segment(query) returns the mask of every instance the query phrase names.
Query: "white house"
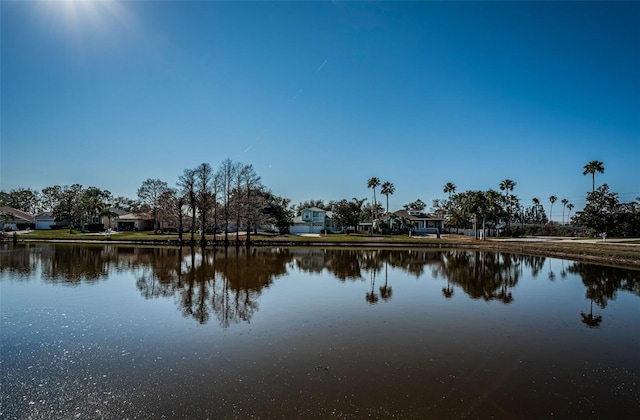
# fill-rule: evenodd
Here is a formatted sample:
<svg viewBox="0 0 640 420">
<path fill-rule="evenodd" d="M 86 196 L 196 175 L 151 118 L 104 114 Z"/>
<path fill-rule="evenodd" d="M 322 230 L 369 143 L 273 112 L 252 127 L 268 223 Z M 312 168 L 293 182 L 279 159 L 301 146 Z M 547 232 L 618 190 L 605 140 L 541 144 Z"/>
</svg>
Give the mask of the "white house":
<svg viewBox="0 0 640 420">
<path fill-rule="evenodd" d="M 52 228 L 50 227 L 56 224 L 55 219 L 52 212 L 41 212 L 34 217 L 35 223 L 35 230 L 47 230 Z"/>
<path fill-rule="evenodd" d="M 143 213 L 128 213 L 119 216 L 115 221 L 117 222 L 117 231 L 136 231 L 153 230 L 153 217 L 147 214 Z"/>
<path fill-rule="evenodd" d="M 293 220 L 293 224 L 290 227 L 290 233 L 295 234 L 318 234 L 325 230 L 332 232 L 340 232 L 341 228 L 334 226 L 332 219 L 332 212 L 315 207 L 302 209 L 300 216 L 296 216 Z"/>
<path fill-rule="evenodd" d="M 433 234 L 442 232 L 444 227 L 444 219 L 442 218 L 427 214 L 417 210 L 399 210 L 391 214 L 391 217 L 401 220 L 406 220 L 411 222 L 412 230 L 415 234 L 424 234 L 431 233 Z M 384 220 L 388 220 L 388 216 L 382 219 Z"/>
</svg>

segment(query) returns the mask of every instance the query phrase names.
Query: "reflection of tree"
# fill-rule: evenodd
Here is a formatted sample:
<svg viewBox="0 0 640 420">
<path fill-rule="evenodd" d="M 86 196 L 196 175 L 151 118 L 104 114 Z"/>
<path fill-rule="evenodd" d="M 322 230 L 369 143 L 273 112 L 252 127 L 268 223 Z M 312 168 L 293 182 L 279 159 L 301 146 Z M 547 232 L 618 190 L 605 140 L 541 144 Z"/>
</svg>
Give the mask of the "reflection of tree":
<svg viewBox="0 0 640 420">
<path fill-rule="evenodd" d="M 602 321 L 602 315 L 593 315 L 593 305 L 594 301 L 602 310 L 606 307 L 609 300 L 616 300 L 617 290 L 624 290 L 640 296 L 640 272 L 633 270 L 623 269 L 578 262 L 575 262 L 566 268 L 568 272 L 580 275 L 586 288 L 585 297 L 590 300 L 590 311 L 588 314 L 581 312 L 582 322 L 591 328 L 597 328 Z"/>
<path fill-rule="evenodd" d="M 586 297 L 594 302 L 603 309 L 606 307 L 608 300 L 615 300 L 617 291 L 620 290 L 628 291 L 640 297 L 640 271 L 597 265 L 579 262 L 574 262 L 566 268 L 568 272 L 580 275 L 583 283 L 587 289 L 586 293 Z"/>
<path fill-rule="evenodd" d="M 366 293 L 365 297 L 366 301 L 373 305 L 377 303 L 379 299 L 378 295 L 375 292 L 375 284 L 376 272 L 375 270 L 371 270 L 371 291 Z"/>
<path fill-rule="evenodd" d="M 506 304 L 513 302 L 511 289 L 516 286 L 520 276 L 521 268 L 521 261 L 518 255 L 496 253 L 461 251 L 447 251 L 442 253 L 441 264 L 435 269 L 447 279 L 447 287 L 442 289 L 443 295 L 449 299 L 453 294 L 451 283 L 460 286 L 467 295 L 474 299 L 493 300 L 498 300 Z"/>
<path fill-rule="evenodd" d="M 385 261 L 385 281 L 384 285 L 379 288 L 380 292 L 380 294 L 383 300 L 386 301 L 390 300 L 393 292 L 391 287 L 389 286 L 388 285 L 388 265 Z"/>
<path fill-rule="evenodd" d="M 168 297 L 173 296 L 176 291 L 181 286 L 179 280 L 181 277 L 177 271 L 181 271 L 180 262 L 182 253 L 180 249 L 175 249 L 153 248 L 143 255 L 147 263 L 140 267 L 136 285 L 141 294 L 147 299 L 161 297 Z"/>
<path fill-rule="evenodd" d="M 327 260 L 326 268 L 330 272 L 337 278 L 342 281 L 351 280 L 357 280 L 362 278 L 361 270 L 362 254 L 357 250 L 333 250 L 327 253 L 326 250 L 323 250 Z"/>
<path fill-rule="evenodd" d="M 38 268 L 39 264 L 40 258 L 36 253 L 36 249 L 29 244 L 18 244 L 10 247 L 6 244 L 0 244 L 2 248 L 0 251 L 0 272 L 5 272 L 11 275 L 12 279 L 17 280 L 28 279 L 30 274 Z"/>
<path fill-rule="evenodd" d="M 593 316 L 593 301 L 591 298 L 590 303 L 590 312 L 587 314 L 583 312 L 581 312 L 582 321 L 587 327 L 592 328 L 598 328 L 600 324 L 602 321 L 602 316 L 600 315 Z"/>
</svg>

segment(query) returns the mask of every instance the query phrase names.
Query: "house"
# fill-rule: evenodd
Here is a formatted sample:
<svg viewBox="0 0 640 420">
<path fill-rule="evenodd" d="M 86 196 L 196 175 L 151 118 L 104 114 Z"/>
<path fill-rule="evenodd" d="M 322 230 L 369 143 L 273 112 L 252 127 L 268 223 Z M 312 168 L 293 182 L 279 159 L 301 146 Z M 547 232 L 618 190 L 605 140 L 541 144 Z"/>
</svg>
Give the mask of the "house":
<svg viewBox="0 0 640 420">
<path fill-rule="evenodd" d="M 34 217 L 32 214 L 7 206 L 2 206 L 0 209 L 0 229 L 10 228 L 14 230 L 33 229 L 35 226 Z"/>
<path fill-rule="evenodd" d="M 290 233 L 295 234 L 318 234 L 324 231 L 335 232 L 341 232 L 343 228 L 334 226 L 332 218 L 332 212 L 316 207 L 310 207 L 302 210 L 300 215 L 295 217 L 290 228 Z"/>
<path fill-rule="evenodd" d="M 38 214 L 34 216 L 35 230 L 46 230 L 51 229 L 51 227 L 56 225 L 56 222 L 52 212 L 45 211 Z"/>
<path fill-rule="evenodd" d="M 117 224 L 117 231 L 134 231 L 153 230 L 154 221 L 152 216 L 148 214 L 144 213 L 127 213 L 118 217 L 115 221 Z"/>
<path fill-rule="evenodd" d="M 118 208 L 109 208 L 109 213 L 102 215 L 100 222 L 103 224 L 105 230 L 108 229 L 113 229 L 117 228 L 117 222 L 119 218 L 130 213 L 126 211 Z"/>
<path fill-rule="evenodd" d="M 431 234 L 442 233 L 444 226 L 444 218 L 431 215 L 418 210 L 403 210 L 405 209 L 394 212 L 389 216 L 393 219 L 410 221 L 413 233 L 419 235 L 433 233 Z M 384 220 L 389 220 L 386 216 Z"/>
</svg>

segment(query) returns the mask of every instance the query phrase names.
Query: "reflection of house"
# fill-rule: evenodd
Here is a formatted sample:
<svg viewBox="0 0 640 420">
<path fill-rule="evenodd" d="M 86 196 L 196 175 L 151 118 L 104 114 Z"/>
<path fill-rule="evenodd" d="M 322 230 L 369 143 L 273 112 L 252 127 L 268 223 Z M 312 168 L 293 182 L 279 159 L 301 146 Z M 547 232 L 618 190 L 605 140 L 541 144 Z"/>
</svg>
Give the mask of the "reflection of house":
<svg viewBox="0 0 640 420">
<path fill-rule="evenodd" d="M 133 231 L 152 230 L 154 221 L 153 222 L 153 217 L 148 214 L 144 213 L 127 213 L 120 216 L 116 219 L 118 231 Z"/>
<path fill-rule="evenodd" d="M 34 228 L 34 217 L 32 214 L 7 206 L 2 206 L 0 209 L 0 228 L 4 229 L 5 227 L 9 227 L 14 230 L 20 230 L 28 228 Z"/>
<path fill-rule="evenodd" d="M 295 234 L 320 233 L 324 230 L 335 232 L 340 232 L 341 228 L 334 226 L 332 219 L 332 212 L 315 207 L 302 209 L 300 216 L 296 216 L 293 220 L 293 224 L 290 228 L 290 233 Z"/>
<path fill-rule="evenodd" d="M 440 217 L 435 217 L 417 210 L 399 210 L 391 214 L 391 218 L 395 218 L 401 220 L 408 220 L 411 224 L 413 232 L 417 234 L 437 233 L 442 232 L 444 225 L 444 219 Z"/>
</svg>

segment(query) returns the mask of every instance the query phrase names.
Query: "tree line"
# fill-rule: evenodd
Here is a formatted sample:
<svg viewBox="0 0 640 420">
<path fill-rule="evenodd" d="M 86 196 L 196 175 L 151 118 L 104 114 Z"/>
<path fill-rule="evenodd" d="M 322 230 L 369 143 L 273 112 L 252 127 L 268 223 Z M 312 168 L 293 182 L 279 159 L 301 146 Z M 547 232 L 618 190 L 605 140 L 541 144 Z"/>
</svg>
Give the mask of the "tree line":
<svg viewBox="0 0 640 420">
<path fill-rule="evenodd" d="M 251 165 L 225 159 L 215 171 L 209 163 L 203 163 L 193 168 L 184 169 L 173 187 L 163 180 L 150 178 L 142 182 L 135 199 L 112 195 L 109 191 L 94 187 L 85 188 L 79 184 L 46 187 L 40 192 L 27 188 L 14 189 L 9 192 L 0 191 L 0 204 L 34 214 L 40 211 L 51 211 L 56 221 L 69 221 L 70 229 L 77 227 L 84 230 L 87 225 L 96 224 L 104 217 L 118 217 L 112 209 L 121 209 L 128 212 L 149 214 L 153 221 L 153 231 L 171 228 L 178 232 L 181 240 L 183 232 L 189 233 L 191 242 L 196 241 L 196 232 L 204 242 L 205 234 L 216 232 L 223 234 L 225 242 L 229 242 L 229 232 L 235 232 L 237 242 L 240 228 L 246 231 L 248 238 L 260 226 L 270 225 L 282 233 L 287 233 L 295 215 L 299 215 L 304 208 L 315 207 L 332 211 L 335 225 L 356 227 L 362 221 L 372 223 L 372 228 L 379 233 L 406 232 L 412 228 L 411 220 L 389 213 L 389 196 L 395 193 L 395 185 L 388 181 L 383 182 L 377 177 L 368 178 L 366 186 L 372 190 L 372 200 L 360 198 L 333 200 L 326 203 L 320 199 L 304 201 L 293 206 L 290 199 L 273 194 L 263 183 Z M 606 232 L 611 236 L 640 236 L 640 206 L 638 202 L 621 203 L 616 193 L 610 191 L 607 183 L 595 189 L 595 173 L 604 173 L 604 164 L 599 161 L 590 161 L 584 168 L 583 175 L 592 175 L 592 191 L 587 193 L 585 209 L 571 216 L 575 206 L 565 198 L 559 200 L 562 207 L 562 223 L 550 222 L 543 201 L 534 196 L 530 204 L 524 203 L 513 192 L 517 183 L 510 179 L 501 180 L 497 189 L 457 191 L 454 182 L 447 182 L 443 188 L 446 198 L 434 199 L 430 210 L 434 216 L 445 220 L 445 225 L 450 231 L 473 228 L 477 236 L 486 237 L 486 230 L 499 230 L 507 235 L 530 234 L 569 234 L 568 225 L 585 227 L 595 234 Z M 402 206 L 406 210 L 424 211 L 427 206 L 420 198 Z M 549 215 L 558 199 L 554 194 L 548 198 Z M 379 186 L 382 195 L 386 196 L 386 208 L 378 200 L 376 190 Z"/>
</svg>

